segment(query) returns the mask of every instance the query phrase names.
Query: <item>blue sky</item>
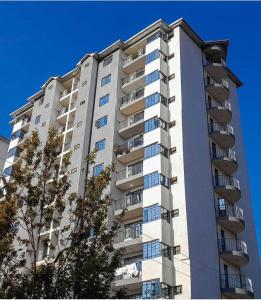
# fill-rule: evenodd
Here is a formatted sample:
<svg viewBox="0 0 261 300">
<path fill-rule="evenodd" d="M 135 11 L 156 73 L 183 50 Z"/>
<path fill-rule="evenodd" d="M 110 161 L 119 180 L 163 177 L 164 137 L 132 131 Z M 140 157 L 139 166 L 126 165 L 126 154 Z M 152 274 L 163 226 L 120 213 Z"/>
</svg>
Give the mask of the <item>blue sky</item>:
<svg viewBox="0 0 261 300">
<path fill-rule="evenodd" d="M 0 70 L 1 88 L 0 101 L 1 105 L 0 116 L 0 134 L 10 136 L 9 114 L 25 102 L 28 97 L 36 92 L 40 87 L 50 76 L 61 75 L 72 69 L 79 60 L 85 53 L 99 51 L 119 39 L 125 40 L 154 21 L 160 18 L 169 23 L 183 16 L 199 35 L 205 40 L 220 39 L 230 39 L 228 58 L 228 65 L 246 85 L 238 90 L 243 130 L 249 170 L 259 245 L 261 250 L 261 220 L 260 216 L 261 202 L 259 189 L 260 185 L 258 172 L 261 168 L 260 142 L 260 123 L 261 101 L 259 92 L 260 88 L 260 75 L 261 65 L 260 54 L 261 2 L 125 2 L 25 2 L 0 2 Z"/>
</svg>

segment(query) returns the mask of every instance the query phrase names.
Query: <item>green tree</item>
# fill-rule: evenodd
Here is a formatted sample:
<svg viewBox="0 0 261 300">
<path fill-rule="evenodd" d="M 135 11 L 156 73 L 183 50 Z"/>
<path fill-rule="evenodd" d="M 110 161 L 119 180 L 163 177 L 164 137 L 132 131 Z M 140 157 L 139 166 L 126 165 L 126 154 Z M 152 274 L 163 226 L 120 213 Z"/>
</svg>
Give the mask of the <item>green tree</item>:
<svg viewBox="0 0 261 300">
<path fill-rule="evenodd" d="M 74 193 L 69 193 L 70 184 L 67 169 L 70 159 L 70 155 L 65 157 L 63 161 L 63 171 L 58 175 L 59 167 L 57 160 L 62 139 L 54 130 L 50 130 L 45 146 L 41 148 L 40 140 L 37 132 L 33 132 L 31 136 L 26 139 L 21 157 L 14 164 L 11 178 L 8 182 L 2 177 L 3 186 L 0 210 L 0 298 L 64 298 L 68 297 L 81 298 L 108 298 L 112 296 L 110 292 L 116 269 L 121 265 L 122 250 L 113 250 L 113 240 L 118 228 L 118 222 L 108 223 L 108 213 L 112 200 L 106 191 L 114 168 L 108 165 L 97 177 L 88 177 L 86 184 L 84 196 L 80 197 Z M 39 253 L 43 241 L 41 233 L 47 230 L 50 224 L 60 224 L 63 217 L 68 219 L 66 226 L 55 231 L 57 243 L 55 245 L 52 240 L 45 240 L 52 254 L 47 257 L 42 264 L 39 264 Z M 92 153 L 87 159 L 88 166 L 94 162 L 96 153 Z"/>
</svg>

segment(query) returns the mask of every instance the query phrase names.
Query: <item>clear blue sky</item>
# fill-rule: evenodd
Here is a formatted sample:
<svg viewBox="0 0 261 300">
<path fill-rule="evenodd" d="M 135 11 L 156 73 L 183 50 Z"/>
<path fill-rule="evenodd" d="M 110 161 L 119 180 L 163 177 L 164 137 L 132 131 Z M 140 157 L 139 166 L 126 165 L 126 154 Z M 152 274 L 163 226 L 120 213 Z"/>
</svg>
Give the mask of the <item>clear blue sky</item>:
<svg viewBox="0 0 261 300">
<path fill-rule="evenodd" d="M 39 88 L 50 76 L 61 75 L 72 69 L 81 57 L 88 52 L 100 51 L 112 43 L 119 39 L 125 40 L 154 21 L 160 18 L 169 23 L 183 16 L 202 38 L 206 40 L 217 39 L 230 39 L 228 58 L 228 64 L 245 84 L 239 91 L 239 99 L 241 111 L 241 116 L 251 184 L 259 244 L 261 249 L 261 220 L 260 213 L 261 209 L 260 184 L 260 176 L 258 172 L 261 168 L 260 136 L 261 102 L 260 94 L 261 46 L 260 32 L 261 26 L 261 3 L 255 2 L 203 2 L 199 3 L 191 2 L 131 2 L 127 3 L 115 2 L 30 2 L 24 3 L 0 2 L 0 70 L 1 88 L 0 101 L 1 105 L 0 116 L 0 134 L 10 136 L 9 114 L 25 102 L 28 97 L 36 92 Z"/>
</svg>

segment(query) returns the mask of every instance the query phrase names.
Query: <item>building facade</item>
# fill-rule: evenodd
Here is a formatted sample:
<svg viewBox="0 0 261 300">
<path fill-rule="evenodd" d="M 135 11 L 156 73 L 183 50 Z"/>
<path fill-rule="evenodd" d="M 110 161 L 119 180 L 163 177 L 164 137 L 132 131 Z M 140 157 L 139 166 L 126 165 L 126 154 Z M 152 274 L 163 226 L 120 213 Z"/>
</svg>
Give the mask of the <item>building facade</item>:
<svg viewBox="0 0 261 300">
<path fill-rule="evenodd" d="M 127 209 L 119 232 L 115 239 L 115 248 L 124 247 L 123 267 L 117 270 L 112 292 L 125 286 L 129 298 L 260 298 L 260 267 L 240 121 L 237 90 L 242 84 L 227 66 L 226 58 L 228 46 L 227 40 L 204 42 L 184 20 L 180 19 L 169 25 L 160 19 L 125 42 L 118 41 L 101 52 L 84 55 L 74 70 L 60 77 L 50 77 L 38 92 L 28 99 L 28 103 L 11 114 L 12 118 L 13 132 L 5 165 L 5 176 L 10 176 L 12 172 L 12 163 L 22 150 L 25 137 L 33 130 L 38 130 L 43 144 L 49 128 L 55 128 L 64 136 L 58 163 L 62 171 L 62 157 L 72 150 L 70 170 L 71 190 L 82 195 L 87 171 L 96 176 L 107 165 L 114 162 L 116 170 L 109 189 L 114 201 L 109 218 L 117 218 L 123 209 Z M 39 261 L 52 254 L 47 241 L 53 239 L 56 228 L 52 223 L 43 239 Z M 95 166 L 87 166 L 85 157 L 94 148 L 98 150 Z M 66 225 L 65 221 L 61 223 L 59 229 Z"/>
<path fill-rule="evenodd" d="M 2 136 L 0 136 L 0 175 L 4 174 L 3 173 L 3 171 L 6 159 L 8 149 L 9 145 L 9 140 Z"/>
</svg>

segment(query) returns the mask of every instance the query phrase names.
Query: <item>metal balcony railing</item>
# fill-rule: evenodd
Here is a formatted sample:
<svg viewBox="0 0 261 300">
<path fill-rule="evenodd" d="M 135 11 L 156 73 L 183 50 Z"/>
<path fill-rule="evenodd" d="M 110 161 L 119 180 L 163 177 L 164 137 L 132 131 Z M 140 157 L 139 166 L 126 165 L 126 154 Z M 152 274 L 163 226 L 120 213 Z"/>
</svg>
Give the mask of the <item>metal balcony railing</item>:
<svg viewBox="0 0 261 300">
<path fill-rule="evenodd" d="M 129 166 L 125 169 L 121 170 L 122 171 L 117 172 L 116 179 L 119 180 L 125 179 L 135 175 L 140 174 L 143 172 L 143 164 L 142 162 L 137 164 Z"/>
<path fill-rule="evenodd" d="M 137 137 L 129 139 L 128 141 L 118 146 L 117 146 L 119 150 L 118 154 L 121 154 L 125 152 L 129 152 L 135 149 L 135 148 L 142 147 L 144 142 L 144 140 L 143 135 Z"/>
<path fill-rule="evenodd" d="M 129 56 L 124 60 L 124 64 L 122 65 L 124 66 L 136 60 L 137 59 L 141 56 L 145 54 L 145 48 L 141 48 L 139 51 L 134 54 Z"/>
<path fill-rule="evenodd" d="M 144 89 L 139 89 L 137 90 L 136 90 L 125 96 L 121 98 L 121 107 L 124 106 L 141 97 L 144 96 Z"/>
<path fill-rule="evenodd" d="M 239 180 L 232 176 L 220 175 L 216 175 L 218 176 L 214 176 L 214 182 L 215 186 L 232 186 L 237 189 L 240 190 L 240 185 Z"/>
<path fill-rule="evenodd" d="M 139 113 L 132 116 L 131 116 L 125 120 L 121 122 L 120 123 L 119 129 L 122 129 L 132 125 L 144 119 L 144 111 L 143 111 Z"/>
<path fill-rule="evenodd" d="M 238 207 L 234 205 L 235 206 L 224 204 L 220 204 L 216 206 L 216 212 L 218 217 L 235 217 L 243 220 L 243 209 Z"/>
<path fill-rule="evenodd" d="M 222 78 L 218 81 L 213 79 L 213 78 L 208 77 L 207 81 L 207 85 L 221 85 L 227 88 L 229 87 L 228 82 L 228 81 Z"/>
<path fill-rule="evenodd" d="M 244 253 L 247 254 L 247 247 L 245 242 L 240 240 L 237 240 L 230 238 L 221 239 L 223 238 L 219 239 L 218 240 L 219 250 L 221 253 L 224 252 L 235 251 L 239 251 Z"/>
<path fill-rule="evenodd" d="M 137 191 L 136 191 L 130 194 L 124 195 L 123 198 L 115 201 L 115 211 L 117 210 L 124 209 L 136 204 L 142 203 L 143 199 L 143 191 L 141 190 Z"/>
<path fill-rule="evenodd" d="M 23 126 L 27 124 L 31 121 L 31 118 L 27 117 L 25 117 L 22 122 L 22 126 Z"/>
<path fill-rule="evenodd" d="M 114 241 L 116 244 L 119 243 L 133 239 L 136 239 L 141 237 L 142 233 L 142 225 L 143 224 L 139 223 L 124 229 L 123 230 L 118 232 L 115 237 L 114 240 Z"/>
<path fill-rule="evenodd" d="M 221 147 L 216 147 L 211 149 L 211 155 L 213 159 L 229 158 L 230 159 L 236 161 L 236 156 L 235 151 L 229 148 L 230 149 L 219 148 Z"/>
<path fill-rule="evenodd" d="M 212 99 L 209 101 L 208 102 L 208 108 L 210 109 L 220 107 L 226 108 L 227 110 L 231 111 L 231 105 L 227 100 L 221 101 L 216 100 Z"/>
<path fill-rule="evenodd" d="M 212 122 L 214 123 L 210 124 L 209 125 L 209 131 L 212 133 L 217 132 L 224 131 L 228 133 L 233 134 L 233 127 L 230 125 L 223 123 Z"/>
<path fill-rule="evenodd" d="M 122 79 L 122 86 L 134 80 L 139 77 L 143 76 L 145 73 L 145 69 L 141 69 L 143 70 L 140 70 L 131 74 L 127 77 Z"/>
<path fill-rule="evenodd" d="M 220 277 L 221 288 L 224 289 L 234 289 L 236 288 L 248 290 L 248 291 L 253 292 L 252 282 L 251 279 L 248 278 L 240 274 L 221 274 Z"/>
</svg>

